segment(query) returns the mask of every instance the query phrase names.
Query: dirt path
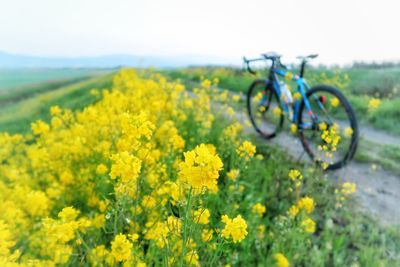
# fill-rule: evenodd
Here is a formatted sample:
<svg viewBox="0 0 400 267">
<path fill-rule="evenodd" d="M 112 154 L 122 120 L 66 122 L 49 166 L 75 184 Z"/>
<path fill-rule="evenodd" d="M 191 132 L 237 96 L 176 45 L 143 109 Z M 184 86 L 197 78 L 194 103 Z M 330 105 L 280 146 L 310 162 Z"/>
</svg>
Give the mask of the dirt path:
<svg viewBox="0 0 400 267">
<path fill-rule="evenodd" d="M 360 163 L 352 161 L 345 167 L 339 170 L 327 172 L 326 175 L 340 183 L 347 182 L 353 182 L 357 184 L 356 200 L 360 209 L 368 213 L 386 225 L 400 225 L 400 177 L 380 168 L 373 170 L 370 164 Z M 309 161 L 308 155 L 303 150 L 300 140 L 287 132 L 281 132 L 276 138 L 266 141 L 277 145 L 287 151 L 295 160 Z M 380 144 L 400 145 L 400 138 L 389 135 L 381 131 L 378 131 L 372 128 L 360 126 L 360 136 L 372 142 L 379 140 Z M 242 111 L 237 111 L 235 117 L 244 124 L 248 120 L 247 115 Z M 254 134 L 255 132 L 252 128 L 248 128 L 248 132 Z"/>
<path fill-rule="evenodd" d="M 390 145 L 399 146 L 400 148 L 400 137 L 393 135 L 392 135 L 381 130 L 378 130 L 368 126 L 363 125 L 359 125 L 360 131 L 360 137 L 365 139 L 371 142 L 377 143 L 378 142 L 382 145 Z"/>
</svg>

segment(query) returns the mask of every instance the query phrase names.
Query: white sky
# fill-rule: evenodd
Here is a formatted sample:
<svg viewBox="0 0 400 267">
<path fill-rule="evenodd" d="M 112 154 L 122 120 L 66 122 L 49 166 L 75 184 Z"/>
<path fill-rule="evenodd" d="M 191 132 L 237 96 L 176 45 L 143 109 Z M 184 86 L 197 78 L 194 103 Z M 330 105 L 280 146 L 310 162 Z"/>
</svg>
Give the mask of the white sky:
<svg viewBox="0 0 400 267">
<path fill-rule="evenodd" d="M 356 60 L 400 60 L 400 0 L 336 0 L 332 1 L 316 0 L 265 0 L 261 1 L 209 0 L 192 1 L 186 0 L 64 0 L 0 0 L 0 51 L 46 56 L 85 56 L 128 53 L 138 55 L 158 55 L 173 56 L 189 54 L 227 57 L 236 62 L 244 55 L 257 55 L 262 52 L 276 51 L 290 58 L 298 54 L 320 53 L 319 61 L 325 63 L 346 63 Z"/>
</svg>

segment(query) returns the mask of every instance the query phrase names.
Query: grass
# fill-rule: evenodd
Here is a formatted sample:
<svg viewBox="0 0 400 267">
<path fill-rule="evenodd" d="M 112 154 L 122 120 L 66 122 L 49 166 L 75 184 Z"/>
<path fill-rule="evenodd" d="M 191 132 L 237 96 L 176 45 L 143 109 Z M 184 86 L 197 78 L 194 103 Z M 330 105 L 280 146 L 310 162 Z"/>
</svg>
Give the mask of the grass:
<svg viewBox="0 0 400 267">
<path fill-rule="evenodd" d="M 398 175 L 400 175 L 400 167 L 398 163 L 400 162 L 400 147 L 392 145 L 382 145 L 378 146 L 374 143 L 367 140 L 361 139 L 359 143 L 359 146 L 355 155 L 354 159 L 357 161 L 372 164 L 378 165 L 382 167 L 387 170 L 389 170 Z"/>
<path fill-rule="evenodd" d="M 40 94 L 33 94 L 33 96 L 29 90 L 22 91 L 25 93 L 14 93 L 8 96 L 3 96 L 3 99 L 17 99 L 23 95 L 29 98 L 27 98 L 16 102 L 10 102 L 2 107 L 0 110 L 0 131 L 6 131 L 10 133 L 25 132 L 30 129 L 30 122 L 40 119 L 45 120 L 49 120 L 50 117 L 49 110 L 51 106 L 58 105 L 63 108 L 67 108 L 73 110 L 80 109 L 94 102 L 97 98 L 90 94 L 90 90 L 95 88 L 99 89 L 106 88 L 110 88 L 113 74 L 107 74 L 107 75 L 96 77 L 64 86 L 58 87 L 49 87 L 47 83 L 45 85 L 35 87 L 34 92 Z M 43 90 L 45 92 L 38 93 Z"/>
<path fill-rule="evenodd" d="M 306 72 L 306 77 L 311 85 L 320 83 L 331 84 L 341 89 L 349 100 L 355 110 L 357 117 L 361 123 L 368 124 L 378 129 L 384 130 L 400 136 L 400 127 L 398 126 L 400 111 L 398 107 L 400 104 L 400 68 L 386 69 L 378 69 L 380 70 L 357 68 L 341 69 L 311 68 Z M 169 70 L 163 72 L 172 79 L 179 79 L 197 82 L 204 78 L 213 79 L 218 78 L 220 87 L 236 92 L 246 93 L 249 86 L 256 77 L 246 73 L 239 69 L 234 68 L 212 67 L 192 68 Z M 379 108 L 370 112 L 368 109 L 368 102 L 371 97 L 376 97 L 380 98 L 382 102 Z M 258 78 L 263 77 L 259 73 Z M 291 84 L 292 88 L 296 86 Z"/>
<path fill-rule="evenodd" d="M 0 104 L 5 105 L 13 102 L 17 102 L 27 98 L 29 98 L 42 93 L 49 91 L 55 90 L 58 88 L 62 87 L 92 78 L 92 76 L 83 76 L 81 77 L 77 77 L 59 80 L 54 81 L 50 81 L 32 84 L 19 87 L 11 89 L 7 89 L 0 91 Z"/>
<path fill-rule="evenodd" d="M 75 78 L 91 76 L 100 75 L 110 71 L 111 70 L 95 69 L 42 69 L 26 68 L 24 69 L 0 69 L 0 91 L 7 89 L 12 89 L 21 87 L 26 86 L 30 86 L 33 84 L 39 84 L 45 82 L 52 82 L 60 80 L 66 80 Z"/>
</svg>

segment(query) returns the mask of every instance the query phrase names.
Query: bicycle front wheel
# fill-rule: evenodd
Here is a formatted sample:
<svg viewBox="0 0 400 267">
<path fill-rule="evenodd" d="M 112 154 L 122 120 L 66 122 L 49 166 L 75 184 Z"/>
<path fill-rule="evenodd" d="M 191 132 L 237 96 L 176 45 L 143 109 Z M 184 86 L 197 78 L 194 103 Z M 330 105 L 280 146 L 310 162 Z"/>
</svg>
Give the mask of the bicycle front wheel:
<svg viewBox="0 0 400 267">
<path fill-rule="evenodd" d="M 282 111 L 279 98 L 273 87 L 265 80 L 257 80 L 252 83 L 249 89 L 247 95 L 247 108 L 250 119 L 253 126 L 260 135 L 267 139 L 275 137 L 277 133 L 283 125 L 284 117 L 283 111 Z"/>
<path fill-rule="evenodd" d="M 358 127 L 355 114 L 350 104 L 341 92 L 332 86 L 320 85 L 313 88 L 305 94 L 309 103 L 309 108 L 303 99 L 299 108 L 298 122 L 299 136 L 302 144 L 305 150 L 311 158 L 322 165 L 324 169 L 331 170 L 340 168 L 353 158 L 357 147 L 358 137 Z"/>
</svg>

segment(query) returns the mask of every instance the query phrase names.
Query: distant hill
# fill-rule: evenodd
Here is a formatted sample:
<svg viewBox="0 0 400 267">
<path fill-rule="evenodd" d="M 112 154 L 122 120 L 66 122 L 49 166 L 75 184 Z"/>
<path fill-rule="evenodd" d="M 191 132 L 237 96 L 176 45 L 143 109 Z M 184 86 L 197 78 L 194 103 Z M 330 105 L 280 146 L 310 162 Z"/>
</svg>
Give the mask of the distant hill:
<svg viewBox="0 0 400 267">
<path fill-rule="evenodd" d="M 213 65 L 230 64 L 235 63 L 234 61 L 212 56 L 201 56 L 193 55 L 174 57 L 123 55 L 125 54 L 115 55 L 108 55 L 92 57 L 76 57 L 72 58 L 54 57 L 41 57 L 6 53 L 0 51 L 0 68 L 110 68 L 123 66 L 144 67 L 151 67 L 151 66 L 163 68 L 170 67 L 182 67 L 192 65 Z M 238 62 L 240 63 L 240 58 L 238 58 Z"/>
</svg>

